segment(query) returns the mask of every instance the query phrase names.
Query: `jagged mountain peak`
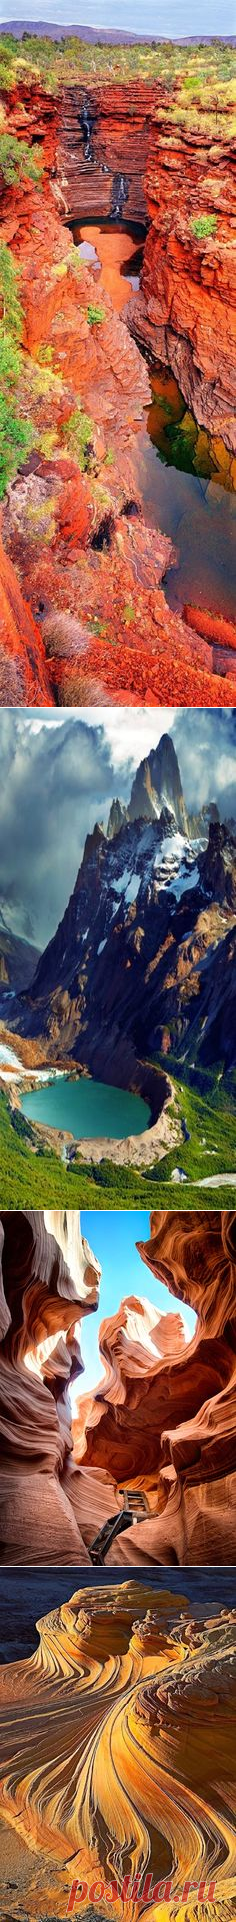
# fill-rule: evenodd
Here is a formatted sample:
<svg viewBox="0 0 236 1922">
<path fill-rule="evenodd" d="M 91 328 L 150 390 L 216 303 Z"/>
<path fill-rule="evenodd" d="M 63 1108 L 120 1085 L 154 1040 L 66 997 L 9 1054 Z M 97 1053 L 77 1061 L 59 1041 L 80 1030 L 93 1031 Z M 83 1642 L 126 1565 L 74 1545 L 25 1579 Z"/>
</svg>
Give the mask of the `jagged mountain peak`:
<svg viewBox="0 0 236 1922">
<path fill-rule="evenodd" d="M 107 829 L 107 839 L 112 840 L 120 830 L 120 829 L 127 821 L 128 816 L 127 813 L 127 809 L 120 801 L 118 797 L 113 799 L 110 810 Z"/>
<path fill-rule="evenodd" d="M 106 831 L 103 822 L 96 822 L 92 831 L 87 834 L 85 841 L 82 863 L 82 869 L 92 860 L 93 855 L 97 856 L 106 839 Z M 81 869 L 79 869 L 77 880 L 78 882 Z"/>
<path fill-rule="evenodd" d="M 226 900 L 231 904 L 236 906 L 236 830 L 232 831 L 228 823 L 221 823 L 219 819 L 209 821 L 209 835 L 207 848 L 199 856 L 199 873 L 205 889 L 212 897 L 213 893 L 219 902 Z"/>
<path fill-rule="evenodd" d="M 160 815 L 163 803 L 167 805 L 174 814 L 176 824 L 185 834 L 188 830 L 188 817 L 183 795 L 178 759 L 172 738 L 168 733 L 164 733 L 159 742 L 157 748 L 151 749 L 149 755 L 142 760 L 135 774 L 132 786 L 130 802 L 127 812 L 130 821 L 139 818 L 152 819 Z"/>
</svg>

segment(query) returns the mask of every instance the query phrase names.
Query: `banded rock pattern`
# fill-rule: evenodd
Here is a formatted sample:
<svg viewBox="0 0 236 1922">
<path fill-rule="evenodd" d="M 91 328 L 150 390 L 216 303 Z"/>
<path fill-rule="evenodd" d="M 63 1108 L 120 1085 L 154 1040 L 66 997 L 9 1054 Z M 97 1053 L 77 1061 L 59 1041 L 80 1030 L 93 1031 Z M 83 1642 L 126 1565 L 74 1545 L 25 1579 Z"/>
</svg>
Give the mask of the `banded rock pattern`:
<svg viewBox="0 0 236 1922">
<path fill-rule="evenodd" d="M 78 1213 L 59 1217 L 47 1212 L 46 1227 L 42 1212 L 24 1210 L 1 1215 L 2 1250 L 2 1341 L 0 1359 L 0 1403 L 1 1469 L 0 1473 L 1 1559 L 24 1563 L 79 1560 L 81 1564 L 89 1558 L 63 1486 L 63 1473 L 71 1447 L 70 1406 L 67 1400 L 67 1389 L 75 1371 L 77 1376 L 83 1367 L 78 1336 L 83 1316 L 96 1307 L 100 1272 L 99 1265 L 81 1235 Z"/>
<path fill-rule="evenodd" d="M 147 1298 L 126 1297 L 116 1315 L 100 1325 L 100 1350 L 103 1373 L 97 1389 L 89 1394 L 75 1393 L 83 1365 L 80 1348 L 82 1317 L 97 1307 L 100 1266 L 82 1238 L 76 1211 L 65 1218 L 22 1211 L 1 1216 L 2 1260 L 0 1389 L 1 1472 L 0 1477 L 1 1562 L 91 1563 L 97 1534 L 129 1508 L 126 1527 L 98 1550 L 113 1565 L 198 1565 L 236 1562 L 235 1502 L 236 1490 L 235 1428 L 236 1369 L 235 1364 L 235 1274 L 236 1218 L 228 1213 L 168 1213 L 152 1215 L 150 1242 L 137 1245 L 148 1269 L 169 1287 L 170 1295 L 193 1306 L 197 1319 L 194 1336 L 190 1340 L 182 1311 L 159 1314 Z M 73 1383 L 73 1413 L 69 1391 Z"/>
<path fill-rule="evenodd" d="M 135 1893 L 124 1901 L 121 1891 L 125 1873 L 132 1883 L 151 1869 L 154 1886 L 170 1878 L 177 1922 L 201 1922 L 206 1910 L 200 1890 L 214 1878 L 214 1895 L 209 1910 L 212 1922 L 232 1916 L 235 1890 L 235 1803 L 233 1707 L 235 1700 L 235 1612 L 224 1610 L 199 1624 L 197 1608 L 192 1620 L 183 1596 L 156 1593 L 132 1580 L 120 1587 L 82 1589 L 38 1623 L 39 1645 L 33 1658 L 0 1670 L 0 1740 L 1 1762 L 0 1817 L 9 1829 L 17 1872 L 25 1861 L 26 1908 L 29 1918 L 64 1915 L 72 1881 L 95 1887 L 95 1912 L 104 1916 L 109 1889 L 112 1916 L 134 1922 L 141 1911 Z M 143 1922 L 156 1914 L 156 1903 L 147 1908 L 144 1895 L 141 1907 Z M 5 1922 L 8 1883 L 7 1876 L 0 1907 Z M 159 1897 L 158 1910 L 163 1921 L 170 1911 Z M 183 1902 L 183 1890 L 187 1880 L 194 1890 Z M 17 1917 L 19 1898 L 12 1902 Z M 87 1902 L 85 1898 L 80 1911 L 85 1914 Z"/>
</svg>

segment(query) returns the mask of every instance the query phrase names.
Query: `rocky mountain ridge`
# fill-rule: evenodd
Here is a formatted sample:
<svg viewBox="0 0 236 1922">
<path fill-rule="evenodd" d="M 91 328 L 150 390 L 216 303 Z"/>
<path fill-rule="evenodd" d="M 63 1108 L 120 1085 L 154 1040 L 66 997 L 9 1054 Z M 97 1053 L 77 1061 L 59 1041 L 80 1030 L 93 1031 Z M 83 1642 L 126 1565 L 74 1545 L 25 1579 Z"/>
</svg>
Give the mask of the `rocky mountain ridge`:
<svg viewBox="0 0 236 1922">
<path fill-rule="evenodd" d="M 139 817 L 119 819 L 118 803 L 113 804 L 113 834 L 97 822 L 92 833 L 88 835 L 74 889 L 60 925 L 39 962 L 30 992 L 21 998 L 21 1022 L 25 1034 L 46 1036 L 54 1051 L 60 1037 L 60 1047 L 101 1079 L 124 1087 L 137 1084 L 137 1066 L 144 1062 L 157 1063 L 169 1054 L 179 1063 L 184 1060 L 208 1067 L 231 1068 L 235 1058 L 233 1010 L 235 954 L 236 869 L 236 832 L 217 818 L 198 817 L 198 832 L 189 824 L 173 742 L 164 736 L 155 753 L 155 777 L 159 782 L 159 813 L 154 782 L 154 755 L 138 769 L 134 784 L 140 810 Z M 161 806 L 161 784 L 167 791 Z"/>
<path fill-rule="evenodd" d="M 7 997 L 22 990 L 26 985 L 32 981 L 39 958 L 39 949 L 30 942 L 19 936 L 15 935 L 7 925 L 5 915 L 0 909 L 0 981 L 1 1001 L 2 1003 L 2 991 Z"/>
</svg>

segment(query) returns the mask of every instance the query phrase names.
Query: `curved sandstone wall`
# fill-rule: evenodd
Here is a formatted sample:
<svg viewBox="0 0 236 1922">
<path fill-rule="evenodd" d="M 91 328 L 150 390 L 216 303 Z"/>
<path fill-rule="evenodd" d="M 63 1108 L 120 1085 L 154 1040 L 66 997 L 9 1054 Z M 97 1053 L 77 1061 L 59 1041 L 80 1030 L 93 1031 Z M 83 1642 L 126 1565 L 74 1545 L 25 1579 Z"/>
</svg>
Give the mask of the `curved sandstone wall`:
<svg viewBox="0 0 236 1922">
<path fill-rule="evenodd" d="M 1 1756 L 0 1815 L 10 1832 L 10 1873 L 19 1867 L 21 1897 L 25 1894 L 27 1917 L 35 1918 L 40 1874 L 40 1917 L 46 1922 L 50 1915 L 65 1916 L 65 1905 L 77 1913 L 77 1890 L 80 1913 L 95 1919 L 106 1915 L 106 1903 L 117 1921 L 139 1922 L 140 1906 L 144 1922 L 154 1922 L 160 1906 L 161 1919 L 174 1912 L 177 1921 L 200 1922 L 204 1913 L 215 1922 L 227 1922 L 234 1909 L 235 1873 L 234 1821 L 235 1610 L 224 1608 L 204 1621 L 196 1603 L 191 1619 L 185 1595 L 151 1591 L 147 1581 L 76 1590 L 69 1600 L 38 1621 L 39 1642 L 35 1655 L 0 1669 L 0 1722 Z M 75 1900 L 68 1900 L 71 1886 Z"/>
<path fill-rule="evenodd" d="M 197 1319 L 194 1337 L 189 1339 L 183 1311 L 160 1315 L 146 1297 L 125 1297 L 118 1312 L 101 1324 L 100 1347 L 103 1375 L 94 1393 L 75 1396 L 73 1424 L 69 1391 L 83 1370 L 80 1343 L 82 1318 L 97 1307 L 100 1268 L 80 1232 L 79 1216 L 24 1211 L 2 1214 L 0 1397 L 1 1466 L 0 1479 L 1 1562 L 89 1563 L 91 1547 L 103 1526 L 124 1509 L 129 1491 L 131 1514 L 135 1511 L 134 1497 L 142 1500 L 143 1518 L 117 1535 L 108 1551 L 109 1563 L 184 1565 L 236 1562 L 235 1504 L 236 1492 L 235 1422 L 236 1394 L 235 1332 L 236 1328 L 236 1218 L 234 1214 L 169 1212 L 152 1215 L 150 1241 L 138 1244 L 141 1257 L 153 1277 L 163 1281 L 174 1297 L 193 1306 Z M 111 1217 L 111 1262 L 114 1225 Z"/>
</svg>

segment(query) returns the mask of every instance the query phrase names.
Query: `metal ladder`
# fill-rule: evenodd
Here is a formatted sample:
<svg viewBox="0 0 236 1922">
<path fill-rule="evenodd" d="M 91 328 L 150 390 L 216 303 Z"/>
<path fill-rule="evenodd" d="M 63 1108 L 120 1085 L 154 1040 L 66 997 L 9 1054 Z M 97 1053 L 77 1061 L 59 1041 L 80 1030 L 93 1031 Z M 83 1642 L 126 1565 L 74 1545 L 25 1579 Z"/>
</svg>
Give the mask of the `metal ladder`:
<svg viewBox="0 0 236 1922">
<path fill-rule="evenodd" d="M 98 1565 L 103 1565 L 112 1542 L 116 1536 L 131 1527 L 133 1523 L 141 1522 L 149 1512 L 146 1496 L 142 1491 L 121 1488 L 119 1492 L 123 1497 L 123 1508 L 118 1515 L 111 1516 L 99 1532 L 89 1550 L 91 1562 Z"/>
</svg>

